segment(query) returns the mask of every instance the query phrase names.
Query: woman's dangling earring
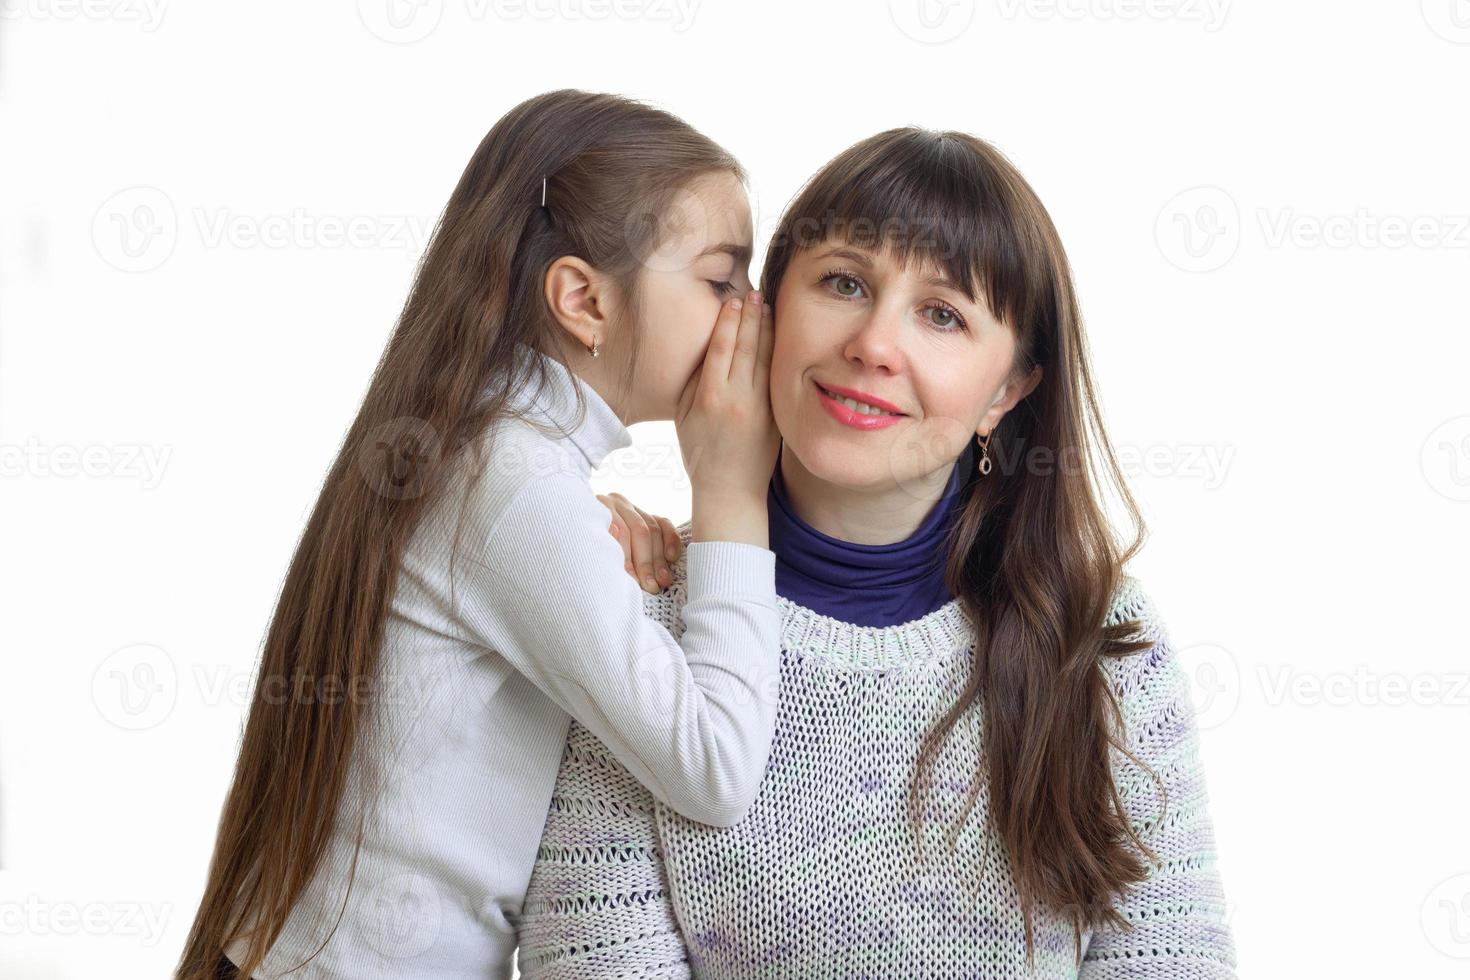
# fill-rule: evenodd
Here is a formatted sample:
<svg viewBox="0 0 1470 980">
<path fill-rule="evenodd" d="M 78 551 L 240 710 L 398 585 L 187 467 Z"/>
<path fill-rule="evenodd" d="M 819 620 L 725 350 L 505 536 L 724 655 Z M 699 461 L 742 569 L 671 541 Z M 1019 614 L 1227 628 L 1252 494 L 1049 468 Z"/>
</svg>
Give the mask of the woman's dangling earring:
<svg viewBox="0 0 1470 980">
<path fill-rule="evenodd" d="M 978 467 L 978 472 L 982 475 L 987 475 L 991 469 L 991 461 L 988 455 L 988 443 L 993 432 L 982 437 L 977 435 L 977 439 L 980 440 L 982 455 Z"/>
<path fill-rule="evenodd" d="M 599 356 L 599 341 L 594 335 L 594 340 L 593 344 L 589 349 L 591 356 L 595 358 Z"/>
</svg>

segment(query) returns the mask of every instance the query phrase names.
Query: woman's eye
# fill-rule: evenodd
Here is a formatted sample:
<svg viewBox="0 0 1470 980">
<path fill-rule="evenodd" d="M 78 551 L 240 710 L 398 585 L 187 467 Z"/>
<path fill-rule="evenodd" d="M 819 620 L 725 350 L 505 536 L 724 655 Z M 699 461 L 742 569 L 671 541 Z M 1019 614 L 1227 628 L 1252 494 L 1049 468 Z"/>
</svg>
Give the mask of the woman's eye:
<svg viewBox="0 0 1470 980">
<path fill-rule="evenodd" d="M 942 307 L 929 307 L 927 311 L 933 324 L 940 327 L 949 328 L 962 325 L 954 312 Z"/>
<path fill-rule="evenodd" d="M 862 290 L 862 283 L 854 277 L 838 273 L 829 273 L 824 279 L 835 293 L 845 298 L 850 298 L 860 295 Z"/>
</svg>

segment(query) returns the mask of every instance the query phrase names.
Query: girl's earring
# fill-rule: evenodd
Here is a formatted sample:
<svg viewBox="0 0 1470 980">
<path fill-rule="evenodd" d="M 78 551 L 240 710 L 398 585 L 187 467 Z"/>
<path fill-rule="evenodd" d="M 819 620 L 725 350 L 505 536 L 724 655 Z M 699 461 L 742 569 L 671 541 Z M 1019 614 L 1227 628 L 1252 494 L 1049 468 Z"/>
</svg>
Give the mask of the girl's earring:
<svg viewBox="0 0 1470 980">
<path fill-rule="evenodd" d="M 599 356 L 599 345 L 600 341 L 594 335 L 594 343 L 589 349 L 591 356 L 595 358 Z"/>
<path fill-rule="evenodd" d="M 977 435 L 981 445 L 982 455 L 978 467 L 978 472 L 982 475 L 987 475 L 991 469 L 991 461 L 988 455 L 988 443 L 993 433 L 981 437 Z"/>
</svg>

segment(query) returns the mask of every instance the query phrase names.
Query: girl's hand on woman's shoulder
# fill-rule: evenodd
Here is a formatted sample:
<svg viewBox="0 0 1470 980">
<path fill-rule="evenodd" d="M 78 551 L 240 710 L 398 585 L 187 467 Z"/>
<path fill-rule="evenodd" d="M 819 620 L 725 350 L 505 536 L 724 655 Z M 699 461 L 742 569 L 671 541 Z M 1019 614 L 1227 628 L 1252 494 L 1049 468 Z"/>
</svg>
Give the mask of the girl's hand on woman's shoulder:
<svg viewBox="0 0 1470 980">
<path fill-rule="evenodd" d="M 644 512 L 618 493 L 597 495 L 598 500 L 611 511 L 613 517 L 608 531 L 622 546 L 625 558 L 625 569 L 648 593 L 655 594 L 672 585 L 673 577 L 668 565 L 678 560 L 682 545 L 679 533 L 669 519 Z"/>
</svg>

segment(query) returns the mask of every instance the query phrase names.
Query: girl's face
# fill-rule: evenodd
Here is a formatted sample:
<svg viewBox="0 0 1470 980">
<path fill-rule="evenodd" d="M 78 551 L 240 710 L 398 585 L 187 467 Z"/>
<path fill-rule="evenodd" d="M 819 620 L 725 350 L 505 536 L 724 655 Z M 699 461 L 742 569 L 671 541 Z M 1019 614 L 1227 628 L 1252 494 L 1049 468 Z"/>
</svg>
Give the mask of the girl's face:
<svg viewBox="0 0 1470 980">
<path fill-rule="evenodd" d="M 1039 370 L 1023 383 L 1006 383 L 1016 351 L 1013 331 L 993 317 L 982 297 L 969 298 L 938 269 L 913 260 L 904 268 L 890 250 L 874 251 L 832 240 L 798 251 L 785 272 L 774 303 L 776 322 L 771 383 L 772 410 L 785 444 L 799 465 L 821 481 L 856 490 L 880 492 L 897 486 L 932 500 L 973 436 L 990 432 L 1001 417 L 1039 381 Z M 854 410 L 844 396 L 868 403 Z"/>
<path fill-rule="evenodd" d="M 629 407 L 633 420 L 672 419 L 684 387 L 701 366 L 722 304 L 731 297 L 746 295 L 752 288 L 747 269 L 752 255 L 752 218 L 746 190 L 733 174 L 722 172 L 702 176 L 675 195 L 674 202 L 661 219 L 660 245 L 644 261 L 638 284 L 638 313 L 640 320 L 640 369 Z"/>
</svg>

